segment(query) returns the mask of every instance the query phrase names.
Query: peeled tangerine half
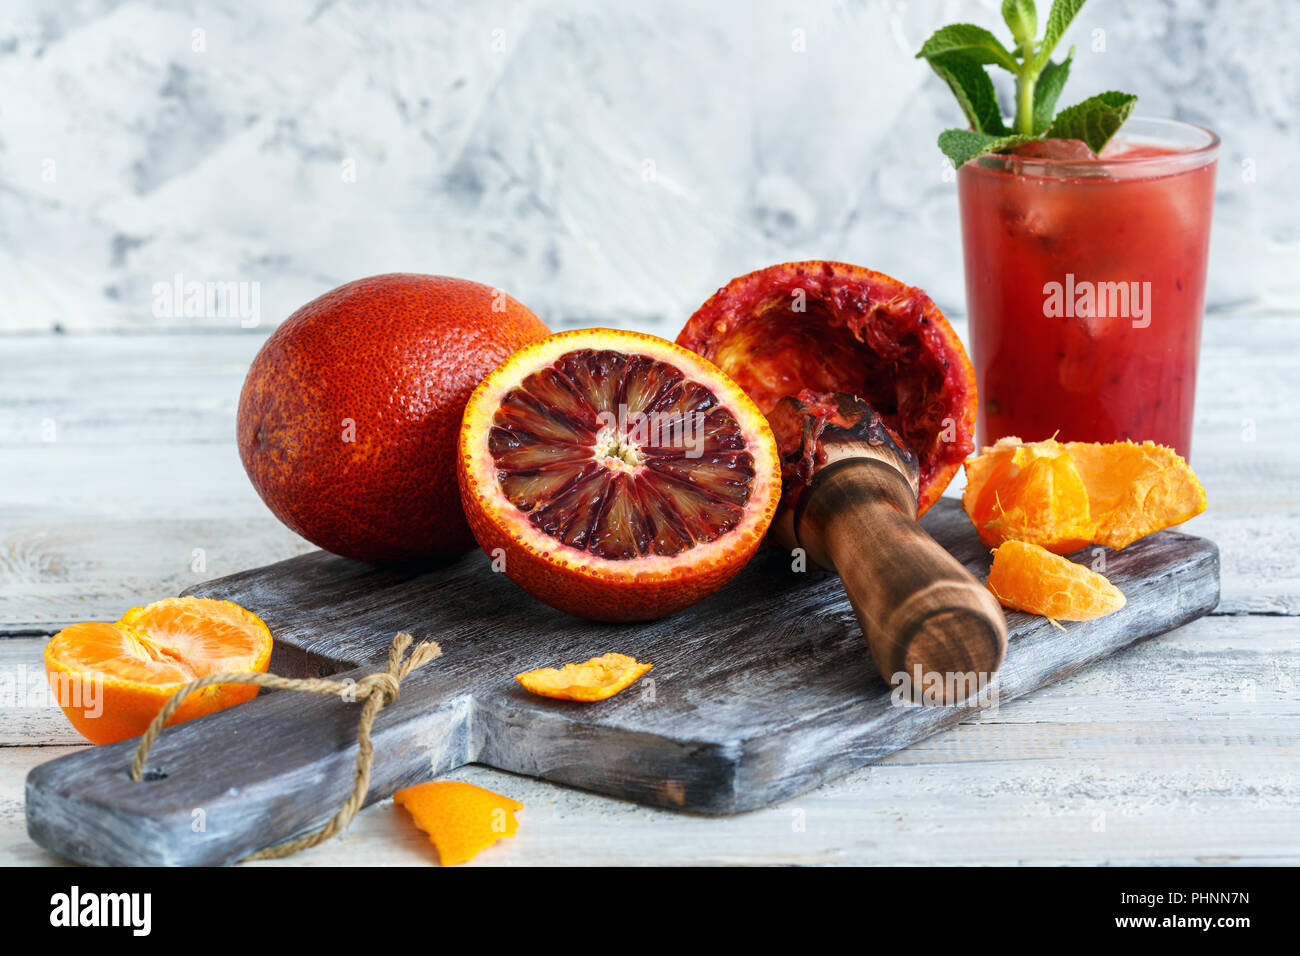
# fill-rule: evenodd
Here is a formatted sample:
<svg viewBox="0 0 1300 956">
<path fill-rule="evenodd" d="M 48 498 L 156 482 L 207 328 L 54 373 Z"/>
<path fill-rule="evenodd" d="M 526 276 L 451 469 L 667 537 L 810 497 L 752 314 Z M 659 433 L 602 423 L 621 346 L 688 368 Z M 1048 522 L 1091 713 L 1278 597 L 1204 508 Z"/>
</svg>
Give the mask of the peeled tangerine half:
<svg viewBox="0 0 1300 956">
<path fill-rule="evenodd" d="M 1187 521 L 1206 509 L 1206 492 L 1186 462 L 1173 449 L 1150 442 L 1093 443 L 1045 441 L 1023 444 L 1019 438 L 1006 437 L 965 462 L 967 482 L 962 504 L 985 545 L 992 548 L 1010 540 L 1030 542 L 1057 554 L 1066 554 L 1092 543 L 1120 549 L 1151 533 Z"/>
<path fill-rule="evenodd" d="M 993 562 L 986 585 L 1004 606 L 1044 616 L 1054 620 L 1081 621 L 1102 617 L 1123 608 L 1127 600 L 1122 592 L 1102 575 L 1034 544 L 1011 540 L 999 546 L 994 552 Z"/>
<path fill-rule="evenodd" d="M 682 347 L 652 336 L 619 330 L 591 329 L 557 334 L 522 348 L 491 373 L 470 396 L 458 440 L 458 477 L 465 514 L 480 545 L 504 573 L 532 595 L 560 610 L 598 620 L 631 621 L 662 617 L 690 605 L 720 588 L 742 568 L 759 546 L 775 512 L 782 486 L 775 439 L 765 418 L 743 390 L 713 364 Z"/>
<path fill-rule="evenodd" d="M 169 598 L 127 611 L 116 623 L 93 622 L 72 625 L 56 634 L 47 645 L 44 654 L 47 676 L 61 708 L 77 730 L 94 744 L 108 744 L 142 734 L 174 693 L 196 678 L 223 672 L 265 672 L 272 652 L 272 635 L 259 617 L 231 602 L 197 597 Z M 188 695 L 169 721 L 169 725 L 202 716 L 256 697 L 259 689 L 256 685 L 222 684 L 206 687 Z"/>
</svg>

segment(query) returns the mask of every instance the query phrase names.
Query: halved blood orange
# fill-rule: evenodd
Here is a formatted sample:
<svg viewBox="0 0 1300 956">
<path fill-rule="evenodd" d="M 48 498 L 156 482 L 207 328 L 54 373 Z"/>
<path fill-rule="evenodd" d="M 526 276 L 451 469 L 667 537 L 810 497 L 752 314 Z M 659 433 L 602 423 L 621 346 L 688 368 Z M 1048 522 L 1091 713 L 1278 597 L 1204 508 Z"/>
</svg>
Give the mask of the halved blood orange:
<svg viewBox="0 0 1300 956">
<path fill-rule="evenodd" d="M 611 621 L 647 620 L 673 613 L 716 591 L 741 569 L 758 547 L 774 515 L 780 493 L 780 470 L 774 437 L 762 413 L 736 384 L 709 361 L 664 339 L 627 331 L 595 329 L 559 333 L 518 350 L 480 384 L 468 402 L 459 438 L 458 471 L 463 507 L 483 551 L 504 562 L 505 574 L 541 601 L 578 616 Z"/>
<path fill-rule="evenodd" d="M 740 385 L 765 413 L 771 413 L 781 399 L 807 390 L 818 393 L 847 393 L 863 398 L 917 455 L 920 468 L 918 514 L 922 514 L 936 501 L 974 447 L 973 434 L 977 405 L 975 376 L 966 352 L 941 311 L 924 292 L 881 273 L 839 262 L 811 261 L 776 265 L 735 278 L 695 311 L 676 341 L 714 362 Z"/>
</svg>

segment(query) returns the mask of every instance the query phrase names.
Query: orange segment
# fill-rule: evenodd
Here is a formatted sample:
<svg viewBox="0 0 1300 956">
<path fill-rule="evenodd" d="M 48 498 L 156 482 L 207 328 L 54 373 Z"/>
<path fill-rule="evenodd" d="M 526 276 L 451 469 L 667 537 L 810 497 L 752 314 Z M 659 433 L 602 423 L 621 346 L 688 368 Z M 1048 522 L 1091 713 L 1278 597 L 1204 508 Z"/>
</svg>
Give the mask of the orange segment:
<svg viewBox="0 0 1300 956">
<path fill-rule="evenodd" d="M 639 662 L 635 658 L 619 653 L 608 653 L 599 657 L 594 657 L 582 664 L 570 663 L 560 668 L 543 668 L 516 675 L 516 680 L 529 692 L 545 697 L 586 702 L 605 700 L 624 690 L 651 669 L 653 665 Z"/>
<path fill-rule="evenodd" d="M 997 547 L 987 582 L 988 588 L 1004 606 L 1044 616 L 1054 620 L 1080 621 L 1094 619 L 1117 611 L 1127 603 L 1123 593 L 1102 575 L 1034 544 L 1011 540 Z"/>
<path fill-rule="evenodd" d="M 442 865 L 449 866 L 468 861 L 503 837 L 514 837 L 519 826 L 513 814 L 524 808 L 523 804 L 475 785 L 452 781 L 434 781 L 405 788 L 394 793 L 394 802 L 408 810 L 417 826 L 428 834 L 437 851 Z"/>
<path fill-rule="evenodd" d="M 1090 530 L 1088 493 L 1083 481 L 1063 447 L 1058 442 L 1048 441 L 1032 446 L 1022 446 L 1016 449 L 1007 465 L 1004 483 L 991 489 L 993 500 L 988 521 L 983 525 L 982 534 L 987 544 L 1012 539 L 1032 541 L 1057 553 L 1068 553 L 1088 543 Z"/>
<path fill-rule="evenodd" d="M 1007 539 L 1033 542 L 1061 555 L 1093 542 L 1119 549 L 1148 534 L 1184 522 L 1206 509 L 1205 491 L 1190 468 L 1172 449 L 1150 443 L 1121 442 L 1106 444 L 1046 441 L 1027 444 L 1014 437 L 1002 439 L 966 462 L 967 484 L 962 504 L 986 546 L 995 547 Z"/>
<path fill-rule="evenodd" d="M 62 710 L 76 729 L 95 744 L 106 744 L 141 735 L 171 695 L 195 678 L 221 672 L 267 671 L 272 645 L 271 633 L 257 616 L 230 602 L 191 597 L 168 599 L 127 611 L 116 624 L 95 622 L 72 625 L 56 634 L 45 647 L 46 674 Z M 257 686 L 225 684 L 204 688 L 186 698 L 168 724 L 180 723 L 245 701 L 257 695 Z"/>
</svg>

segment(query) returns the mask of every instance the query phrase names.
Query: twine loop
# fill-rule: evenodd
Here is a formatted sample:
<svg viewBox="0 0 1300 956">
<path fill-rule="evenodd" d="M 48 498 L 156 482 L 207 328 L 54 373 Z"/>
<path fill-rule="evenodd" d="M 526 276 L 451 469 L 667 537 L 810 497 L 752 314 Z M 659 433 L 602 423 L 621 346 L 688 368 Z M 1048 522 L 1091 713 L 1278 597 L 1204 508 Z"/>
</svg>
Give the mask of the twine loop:
<svg viewBox="0 0 1300 956">
<path fill-rule="evenodd" d="M 370 732 L 377 713 L 398 698 L 402 681 L 408 674 L 441 655 L 439 644 L 429 641 L 420 643 L 406 656 L 413 639 L 409 633 L 397 633 L 390 649 L 386 669 L 366 676 L 355 682 L 314 678 L 296 679 L 255 672 L 230 672 L 207 675 L 189 683 L 171 696 L 141 738 L 131 766 L 130 779 L 141 782 L 148 754 L 167 722 L 190 694 L 205 687 L 220 684 L 248 684 L 280 690 L 289 690 L 363 701 L 357 732 L 358 754 L 352 791 L 334 816 L 317 832 L 250 854 L 244 860 L 277 858 L 287 856 L 329 839 L 347 826 L 361 807 L 368 791 L 373 752 Z"/>
</svg>

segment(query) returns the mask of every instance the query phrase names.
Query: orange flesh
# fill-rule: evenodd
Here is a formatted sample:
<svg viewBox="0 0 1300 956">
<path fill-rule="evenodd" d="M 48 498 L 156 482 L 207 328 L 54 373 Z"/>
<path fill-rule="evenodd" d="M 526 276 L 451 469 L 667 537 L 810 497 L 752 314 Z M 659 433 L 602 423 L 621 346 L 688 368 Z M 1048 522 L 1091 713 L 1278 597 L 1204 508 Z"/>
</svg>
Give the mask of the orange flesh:
<svg viewBox="0 0 1300 956">
<path fill-rule="evenodd" d="M 265 624 L 251 613 L 229 602 L 202 598 L 168 598 L 144 607 L 131 608 L 115 623 L 91 622 L 71 625 L 52 637 L 44 652 L 46 671 L 61 707 L 73 726 L 95 744 L 106 744 L 142 734 L 172 694 L 191 681 L 214 673 L 266 671 L 272 648 L 272 638 Z M 258 692 L 256 685 L 218 684 L 188 695 L 168 723 L 179 723 L 253 698 Z"/>
<path fill-rule="evenodd" d="M 224 602 L 184 603 L 176 599 L 131 609 L 115 624 L 92 622 L 70 626 L 57 635 L 49 653 L 64 669 L 85 673 L 104 673 L 115 679 L 153 685 L 183 684 L 208 674 L 249 669 L 249 663 L 263 654 L 266 641 L 261 631 L 252 628 L 240 615 L 223 607 Z"/>
<path fill-rule="evenodd" d="M 606 350 L 578 350 L 564 354 L 550 366 L 532 373 L 503 398 L 493 420 L 489 446 L 504 496 L 542 532 L 567 546 L 605 559 L 628 560 L 648 555 L 671 556 L 726 534 L 741 522 L 752 491 L 755 471 L 739 422 L 708 388 L 688 379 L 674 365 L 645 356 Z"/>
</svg>

